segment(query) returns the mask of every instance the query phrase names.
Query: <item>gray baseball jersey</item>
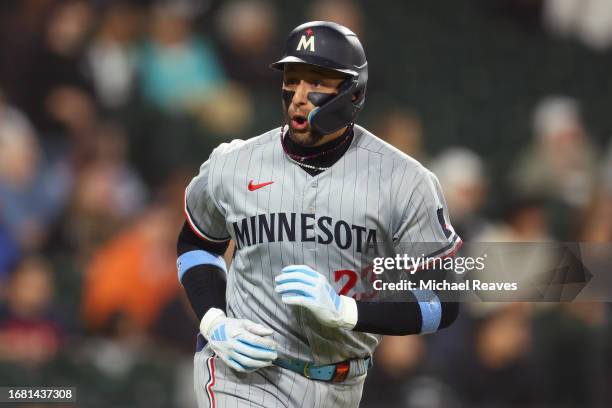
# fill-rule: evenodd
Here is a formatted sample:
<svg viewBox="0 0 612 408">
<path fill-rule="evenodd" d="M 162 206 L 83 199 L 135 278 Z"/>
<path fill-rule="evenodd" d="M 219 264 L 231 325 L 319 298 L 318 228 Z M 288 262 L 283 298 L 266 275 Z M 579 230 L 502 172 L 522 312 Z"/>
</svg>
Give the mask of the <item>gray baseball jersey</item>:
<svg viewBox="0 0 612 408">
<path fill-rule="evenodd" d="M 442 256 L 453 251 L 460 241 L 450 226 L 445 203 L 438 180 L 433 174 L 416 161 L 359 126 L 355 126 L 352 143 L 341 159 L 328 169 L 313 177 L 286 157 L 280 141 L 281 127 L 246 141 L 238 140 L 223 144 L 216 148 L 186 189 L 185 208 L 191 227 L 204 238 L 211 241 L 225 241 L 231 238 L 236 242 L 237 250 L 227 276 L 227 316 L 248 319 L 274 329 L 279 356 L 326 364 L 367 356 L 372 353 L 380 339 L 379 335 L 324 327 L 304 308 L 285 305 L 274 289 L 274 279 L 286 265 L 305 264 L 326 276 L 331 284 L 339 293 L 359 298 L 372 290 L 364 274 L 374 253 L 391 255 L 399 242 L 415 243 L 412 256 L 433 255 Z M 428 243 L 426 249 L 418 243 Z"/>
</svg>

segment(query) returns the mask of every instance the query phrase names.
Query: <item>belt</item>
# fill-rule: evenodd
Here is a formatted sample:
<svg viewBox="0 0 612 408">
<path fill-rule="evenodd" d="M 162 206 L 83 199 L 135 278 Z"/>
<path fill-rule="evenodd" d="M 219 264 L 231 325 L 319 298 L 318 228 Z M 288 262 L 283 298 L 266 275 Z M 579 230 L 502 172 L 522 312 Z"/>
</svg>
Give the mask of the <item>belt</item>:
<svg viewBox="0 0 612 408">
<path fill-rule="evenodd" d="M 331 382 L 342 382 L 349 378 L 353 378 L 365 374 L 370 367 L 374 364 L 371 355 L 366 358 L 349 360 L 334 364 L 318 366 L 314 366 L 311 362 L 306 362 L 295 359 L 285 359 L 279 358 L 274 361 L 274 364 L 280 367 L 288 369 L 302 375 L 307 378 L 315 380 Z M 196 351 L 201 351 L 207 343 L 202 335 L 198 333 L 197 340 Z"/>
<path fill-rule="evenodd" d="M 349 378 L 353 378 L 365 374 L 369 368 L 373 365 L 372 356 L 365 358 L 349 360 L 333 364 L 316 366 L 311 363 L 295 359 L 285 359 L 279 358 L 274 361 L 275 365 L 291 370 L 309 379 L 330 382 L 342 382 Z"/>
</svg>

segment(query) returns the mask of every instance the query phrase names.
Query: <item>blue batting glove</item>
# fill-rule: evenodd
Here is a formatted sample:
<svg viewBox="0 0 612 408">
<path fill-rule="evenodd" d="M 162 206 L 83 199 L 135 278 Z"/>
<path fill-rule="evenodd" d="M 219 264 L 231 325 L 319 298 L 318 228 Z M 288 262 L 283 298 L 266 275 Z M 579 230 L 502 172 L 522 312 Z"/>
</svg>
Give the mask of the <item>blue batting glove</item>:
<svg viewBox="0 0 612 408">
<path fill-rule="evenodd" d="M 200 331 L 208 341 L 213 351 L 231 368 L 240 372 L 252 372 L 260 368 L 268 366 L 277 358 L 276 343 L 269 337 L 273 334 L 272 330 L 249 320 L 232 318 L 227 317 L 221 309 L 211 308 L 205 314 L 200 324 Z"/>
<path fill-rule="evenodd" d="M 357 322 L 357 307 L 354 299 L 342 295 L 338 295 L 325 276 L 305 265 L 293 265 L 283 268 L 282 273 L 275 278 L 276 285 L 275 291 L 280 294 L 285 304 L 301 306 L 312 312 L 319 322 L 328 327 L 350 329 L 354 328 Z"/>
</svg>

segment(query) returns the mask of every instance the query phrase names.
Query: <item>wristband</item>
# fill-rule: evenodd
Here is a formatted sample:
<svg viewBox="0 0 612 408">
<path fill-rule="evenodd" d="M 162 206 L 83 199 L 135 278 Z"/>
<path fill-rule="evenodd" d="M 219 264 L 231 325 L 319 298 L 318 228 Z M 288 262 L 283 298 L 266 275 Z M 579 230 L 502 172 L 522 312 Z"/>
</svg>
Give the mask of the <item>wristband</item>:
<svg viewBox="0 0 612 408">
<path fill-rule="evenodd" d="M 341 306 L 340 308 L 341 312 L 342 322 L 340 327 L 351 330 L 356 326 L 358 319 L 358 313 L 356 301 L 351 297 L 340 295 Z"/>
<path fill-rule="evenodd" d="M 219 320 L 226 317 L 225 313 L 221 310 L 216 308 L 210 308 L 204 315 L 200 323 L 200 331 L 205 338 L 208 339 L 208 335 L 210 330 L 214 327 Z"/>
<path fill-rule="evenodd" d="M 212 265 L 216 266 L 225 272 L 227 272 L 226 268 L 226 264 L 223 258 L 219 255 L 210 253 L 210 252 L 202 250 L 194 250 L 182 254 L 177 260 L 177 267 L 179 280 L 180 282 L 186 271 L 195 266 L 202 265 Z"/>
<path fill-rule="evenodd" d="M 414 290 L 413 293 L 417 299 L 421 311 L 422 321 L 421 334 L 425 334 L 432 333 L 438 330 L 442 317 L 442 305 L 438 297 L 435 292 L 428 290 Z"/>
</svg>

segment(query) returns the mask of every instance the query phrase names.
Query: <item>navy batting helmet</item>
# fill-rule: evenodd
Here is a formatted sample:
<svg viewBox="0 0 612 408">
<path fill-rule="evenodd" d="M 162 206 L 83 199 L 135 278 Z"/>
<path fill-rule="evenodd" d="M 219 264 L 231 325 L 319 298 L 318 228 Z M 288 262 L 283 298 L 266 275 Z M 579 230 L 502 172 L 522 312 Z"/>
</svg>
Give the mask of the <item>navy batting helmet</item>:
<svg viewBox="0 0 612 408">
<path fill-rule="evenodd" d="M 365 94 L 368 77 L 368 67 L 364 50 L 357 36 L 349 29 L 336 23 L 323 21 L 313 21 L 298 26 L 289 35 L 283 57 L 270 66 L 283 71 L 285 63 L 303 63 L 335 71 L 347 75 L 347 79 L 341 83 L 338 93 L 331 98 L 324 94 L 320 95 L 310 91 L 308 99 L 317 107 L 310 112 L 308 119 L 311 129 L 321 134 L 327 134 L 332 133 L 354 122 L 365 101 Z"/>
</svg>

